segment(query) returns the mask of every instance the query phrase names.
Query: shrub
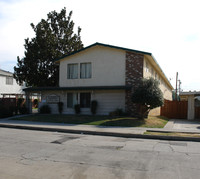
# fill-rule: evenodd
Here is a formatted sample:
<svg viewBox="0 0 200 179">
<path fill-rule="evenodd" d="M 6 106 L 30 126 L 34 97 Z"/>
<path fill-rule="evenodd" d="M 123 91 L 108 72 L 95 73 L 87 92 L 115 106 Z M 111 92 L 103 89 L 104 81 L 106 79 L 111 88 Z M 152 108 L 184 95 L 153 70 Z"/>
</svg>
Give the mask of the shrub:
<svg viewBox="0 0 200 179">
<path fill-rule="evenodd" d="M 109 113 L 110 116 L 122 116 L 126 114 L 124 113 L 123 110 L 124 109 L 118 108 L 116 110 Z"/>
<path fill-rule="evenodd" d="M 33 106 L 34 108 L 38 108 L 38 99 L 34 99 L 33 102 Z"/>
<path fill-rule="evenodd" d="M 17 101 L 17 106 L 19 109 L 22 105 L 24 101 L 24 98 L 18 98 Z"/>
<path fill-rule="evenodd" d="M 63 102 L 59 102 L 57 103 L 58 105 L 58 110 L 61 115 L 63 111 Z"/>
<path fill-rule="evenodd" d="M 140 109 L 138 112 L 138 116 L 140 119 L 144 119 L 148 114 L 151 109 L 162 106 L 164 101 L 163 94 L 159 87 L 159 82 L 156 80 L 152 78 L 148 78 L 150 79 L 143 79 L 139 82 L 137 87 L 135 88 L 133 93 L 132 96 L 132 102 L 138 104 L 139 104 Z"/>
<path fill-rule="evenodd" d="M 22 114 L 28 114 L 28 109 L 25 105 L 24 103 L 22 106 L 22 107 L 19 108 L 19 113 Z"/>
<path fill-rule="evenodd" d="M 75 112 L 76 114 L 80 114 L 81 110 L 80 111 L 80 106 L 81 105 L 77 104 L 75 105 L 74 106 Z"/>
<path fill-rule="evenodd" d="M 51 112 L 51 107 L 50 109 L 49 105 L 43 105 L 42 107 L 41 105 L 39 112 L 42 114 L 50 114 Z"/>
<path fill-rule="evenodd" d="M 97 113 L 96 112 L 98 104 L 96 100 L 93 100 L 91 103 L 91 111 L 93 115 Z"/>
<path fill-rule="evenodd" d="M 20 109 L 22 106 L 24 102 L 24 98 L 18 98 L 17 101 L 17 105 L 15 109 L 15 114 L 18 114 L 18 111 L 20 114 Z"/>
</svg>

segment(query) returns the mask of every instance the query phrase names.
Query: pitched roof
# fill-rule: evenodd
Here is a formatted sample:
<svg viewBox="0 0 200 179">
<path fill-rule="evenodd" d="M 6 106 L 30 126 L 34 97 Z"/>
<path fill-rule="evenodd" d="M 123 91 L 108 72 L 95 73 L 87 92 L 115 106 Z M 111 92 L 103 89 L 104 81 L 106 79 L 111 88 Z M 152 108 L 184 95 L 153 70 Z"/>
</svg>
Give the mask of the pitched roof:
<svg viewBox="0 0 200 179">
<path fill-rule="evenodd" d="M 117 49 L 127 51 L 138 53 L 146 55 L 150 55 L 151 56 L 152 54 L 148 52 L 141 51 L 127 48 L 116 46 L 105 44 L 96 42 L 96 43 L 93 44 L 79 50 L 75 52 L 73 52 L 60 58 L 55 60 L 54 62 L 57 62 L 65 58 L 73 55 L 83 51 L 92 47 L 97 46 L 101 46 Z"/>
<path fill-rule="evenodd" d="M 152 62 L 156 68 L 163 77 L 168 85 L 171 89 L 175 89 L 173 87 L 167 78 L 165 74 L 162 70 L 158 63 L 152 54 L 152 53 L 147 52 L 143 51 L 136 50 L 122 47 L 110 45 L 96 42 L 96 43 L 93 44 L 79 50 L 75 52 L 73 52 L 58 59 L 54 60 L 55 64 L 56 63 L 65 58 L 76 54 L 80 52 L 84 51 L 95 46 L 101 46 L 111 48 L 122 50 L 126 51 L 133 52 L 145 55 L 146 56 L 150 57 L 151 64 Z"/>
<path fill-rule="evenodd" d="M 0 76 L 13 76 L 13 72 L 12 74 L 11 72 L 0 69 Z"/>
</svg>

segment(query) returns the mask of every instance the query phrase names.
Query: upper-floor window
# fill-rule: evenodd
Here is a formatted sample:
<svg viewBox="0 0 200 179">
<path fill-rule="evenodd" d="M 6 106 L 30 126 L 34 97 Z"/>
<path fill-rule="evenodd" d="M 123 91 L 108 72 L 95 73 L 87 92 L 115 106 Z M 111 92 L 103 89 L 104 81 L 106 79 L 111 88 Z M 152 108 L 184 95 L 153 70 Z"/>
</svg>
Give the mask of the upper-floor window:
<svg viewBox="0 0 200 179">
<path fill-rule="evenodd" d="M 91 63 L 81 63 L 80 66 L 80 78 L 91 78 L 92 74 L 91 75 L 92 72 L 91 67 Z"/>
<path fill-rule="evenodd" d="M 151 68 L 151 72 L 152 78 L 154 75 L 154 70 L 155 69 Z"/>
<path fill-rule="evenodd" d="M 67 71 L 67 78 L 70 79 L 77 79 L 78 77 L 78 64 L 68 64 Z"/>
<path fill-rule="evenodd" d="M 155 71 L 155 79 L 157 79 L 157 73 Z"/>
<path fill-rule="evenodd" d="M 13 77 L 7 76 L 6 79 L 6 85 L 13 85 Z"/>
</svg>

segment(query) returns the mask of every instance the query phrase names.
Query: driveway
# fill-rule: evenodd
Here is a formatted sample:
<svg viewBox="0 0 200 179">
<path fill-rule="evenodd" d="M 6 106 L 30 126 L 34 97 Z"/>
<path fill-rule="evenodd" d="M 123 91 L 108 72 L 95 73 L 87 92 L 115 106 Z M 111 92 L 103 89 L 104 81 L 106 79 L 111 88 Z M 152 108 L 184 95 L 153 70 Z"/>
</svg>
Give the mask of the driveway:
<svg viewBox="0 0 200 179">
<path fill-rule="evenodd" d="M 179 130 L 185 132 L 183 131 L 188 132 L 200 132 L 200 121 L 193 120 L 195 121 L 187 120 L 171 119 L 164 128 L 164 129 L 173 130 Z"/>
</svg>

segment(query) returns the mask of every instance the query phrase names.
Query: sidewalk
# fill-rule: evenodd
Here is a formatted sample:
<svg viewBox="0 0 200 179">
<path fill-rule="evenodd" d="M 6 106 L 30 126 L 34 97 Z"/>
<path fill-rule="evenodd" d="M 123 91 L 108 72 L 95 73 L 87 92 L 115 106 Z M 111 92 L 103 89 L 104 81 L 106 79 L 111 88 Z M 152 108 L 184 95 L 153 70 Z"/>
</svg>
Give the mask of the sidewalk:
<svg viewBox="0 0 200 179">
<path fill-rule="evenodd" d="M 114 127 L 87 125 L 66 124 L 58 123 L 50 123 L 38 122 L 20 121 L 12 120 L 12 118 L 9 118 L 5 119 L 0 119 L 0 127 L 13 128 L 23 129 L 34 130 L 48 131 L 61 132 L 69 133 L 84 134 L 98 135 L 111 136 L 119 137 L 136 138 L 160 139 L 163 140 L 178 140 L 195 141 L 199 141 L 200 143 L 200 138 L 182 137 L 165 136 L 143 135 L 144 132 L 149 131 L 155 131 L 176 132 L 177 132 L 200 133 L 200 122 L 195 121 L 179 120 L 170 120 L 166 125 L 164 128 L 152 128 L 130 127 Z"/>
</svg>

